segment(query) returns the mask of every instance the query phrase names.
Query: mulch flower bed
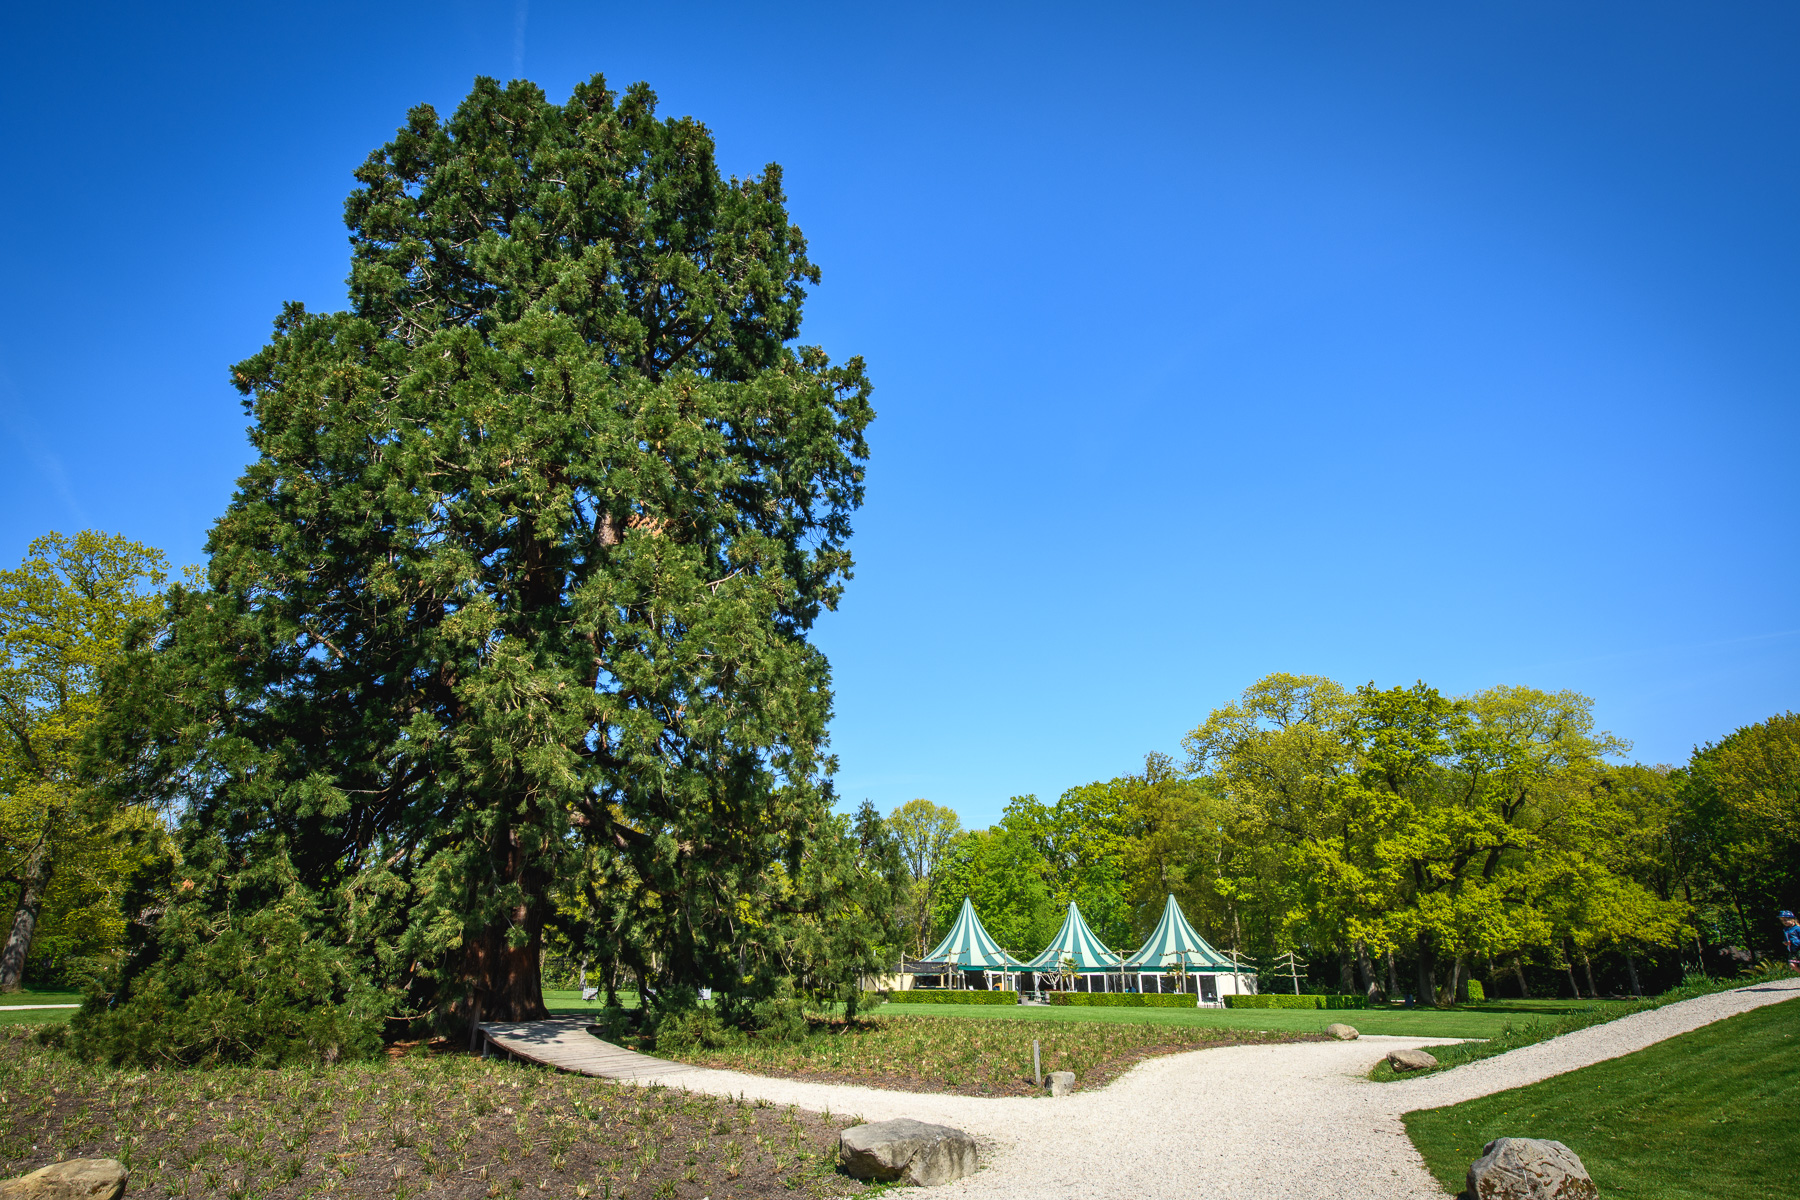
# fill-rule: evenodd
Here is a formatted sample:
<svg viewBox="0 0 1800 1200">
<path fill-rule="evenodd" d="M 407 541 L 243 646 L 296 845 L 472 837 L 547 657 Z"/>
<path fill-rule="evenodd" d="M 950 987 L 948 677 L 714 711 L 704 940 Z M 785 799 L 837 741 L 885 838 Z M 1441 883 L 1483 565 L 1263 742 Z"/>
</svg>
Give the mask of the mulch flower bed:
<svg viewBox="0 0 1800 1200">
<path fill-rule="evenodd" d="M 836 1171 L 836 1138 L 846 1119 L 658 1088 L 644 1088 L 454 1053 L 428 1054 L 423 1047 L 373 1063 L 276 1070 L 233 1068 L 130 1072 L 87 1066 L 37 1043 L 29 1026 L 0 1029 L 0 1178 L 14 1177 L 63 1158 L 106 1157 L 122 1160 L 131 1172 L 130 1197 L 302 1198 L 307 1197 L 574 1197 L 578 1200 L 698 1200 L 702 1197 L 834 1197 L 860 1193 L 864 1186 Z"/>
<path fill-rule="evenodd" d="M 874 1017 L 852 1022 L 813 1020 L 811 1036 L 797 1043 L 769 1045 L 750 1040 L 738 1045 L 664 1055 L 694 1064 L 804 1080 L 853 1084 L 902 1091 L 988 1096 L 1042 1094 L 1032 1076 L 1032 1041 L 1040 1042 L 1042 1071 L 1074 1071 L 1077 1089 L 1089 1090 L 1103 1086 L 1146 1058 L 1206 1048 L 1327 1040 L 1321 1035 L 1143 1023 L 920 1016 Z"/>
</svg>

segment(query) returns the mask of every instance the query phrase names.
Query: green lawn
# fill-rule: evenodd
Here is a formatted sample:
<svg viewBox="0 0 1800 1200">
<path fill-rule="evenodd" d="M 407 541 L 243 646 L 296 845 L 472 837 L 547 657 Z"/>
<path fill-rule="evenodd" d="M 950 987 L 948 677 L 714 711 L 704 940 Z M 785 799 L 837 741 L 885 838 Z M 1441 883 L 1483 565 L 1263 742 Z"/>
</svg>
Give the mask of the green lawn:
<svg viewBox="0 0 1800 1200">
<path fill-rule="evenodd" d="M 1331 1023 L 1346 1022 L 1366 1034 L 1456 1038 L 1485 1038 L 1495 1035 L 1510 1021 L 1529 1016 L 1562 1014 L 1613 1002 L 1533 1000 L 1529 1001 L 1495 1001 L 1448 1010 L 1388 1008 L 1360 1010 L 1323 1010 L 1060 1007 L 890 1003 L 873 1010 L 875 1015 L 955 1016 L 982 1019 L 1165 1024 L 1306 1033 L 1321 1032 Z"/>
<path fill-rule="evenodd" d="M 1796 1150 L 1800 1145 L 1800 1000 L 1792 1000 L 1739 1015 L 1634 1053 L 1535 1084 L 1453 1106 L 1406 1114 L 1406 1128 L 1433 1173 L 1452 1193 L 1462 1190 L 1468 1167 L 1488 1141 L 1503 1135 L 1562 1140 L 1581 1157 L 1603 1196 L 1613 1200 L 1720 1200 L 1792 1194 Z"/>
<path fill-rule="evenodd" d="M 544 1004 L 552 1014 L 567 1014 L 598 1013 L 604 1006 L 605 997 L 603 992 L 595 1001 L 583 1003 L 579 989 L 547 989 L 543 991 Z M 620 990 L 619 997 L 621 1005 L 628 1009 L 638 1007 L 638 998 L 635 990 L 628 991 Z"/>
<path fill-rule="evenodd" d="M 80 992 L 25 989 L 19 992 L 0 994 L 0 1007 L 20 1005 L 49 1004 L 79 1004 L 82 998 Z M 0 1010 L 0 1025 L 15 1024 L 38 1024 L 68 1020 L 75 1010 L 64 1008 L 5 1012 Z"/>
</svg>

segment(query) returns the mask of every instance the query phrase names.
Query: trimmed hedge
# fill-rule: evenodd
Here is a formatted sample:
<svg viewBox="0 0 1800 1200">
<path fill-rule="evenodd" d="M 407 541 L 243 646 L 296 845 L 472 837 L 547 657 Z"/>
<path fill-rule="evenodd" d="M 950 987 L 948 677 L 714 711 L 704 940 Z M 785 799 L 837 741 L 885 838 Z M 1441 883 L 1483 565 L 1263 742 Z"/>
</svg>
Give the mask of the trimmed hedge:
<svg viewBox="0 0 1800 1200">
<path fill-rule="evenodd" d="M 1018 993 L 1013 990 L 986 990 L 933 989 L 915 989 L 894 993 L 890 998 L 891 1002 L 901 1004 L 928 1003 L 981 1004 L 994 1005 L 1018 1003 Z"/>
<path fill-rule="evenodd" d="M 1261 1009 L 1362 1009 L 1367 1007 L 1367 998 L 1361 995 L 1288 995 L 1271 993 L 1256 995 L 1227 995 L 1223 997 L 1226 1008 Z"/>
<path fill-rule="evenodd" d="M 1090 993 L 1047 992 L 1046 997 L 1051 1005 L 1110 1007 L 1196 1007 L 1196 999 L 1193 995 L 1172 994 Z"/>
<path fill-rule="evenodd" d="M 1485 993 L 1483 985 L 1479 981 L 1471 979 L 1467 981 L 1467 997 L 1469 1002 L 1485 1002 Z"/>
</svg>

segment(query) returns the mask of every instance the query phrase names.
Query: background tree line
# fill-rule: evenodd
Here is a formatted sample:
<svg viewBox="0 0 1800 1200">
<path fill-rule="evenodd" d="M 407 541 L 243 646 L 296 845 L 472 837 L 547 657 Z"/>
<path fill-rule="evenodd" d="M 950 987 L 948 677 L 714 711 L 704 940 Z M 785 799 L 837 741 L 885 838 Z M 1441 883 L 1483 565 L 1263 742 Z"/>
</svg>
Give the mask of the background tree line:
<svg viewBox="0 0 1800 1200">
<path fill-rule="evenodd" d="M 1775 950 L 1776 912 L 1800 901 L 1800 718 L 1784 713 L 1701 748 L 1680 769 L 1619 763 L 1630 745 L 1595 728 L 1587 697 L 1508 685 L 1453 699 L 1427 686 L 1349 689 L 1322 677 L 1279 674 L 1262 679 L 1187 735 L 1185 764 L 1152 753 L 1140 773 L 1069 789 L 1052 804 L 1015 796 L 993 828 L 963 832 L 954 812 L 918 799 L 891 814 L 912 879 L 902 914 L 914 955 L 947 930 L 965 893 L 1002 946 L 1028 956 L 1050 941 L 1071 899 L 1110 946 L 1129 951 L 1152 929 L 1169 892 L 1215 945 L 1265 963 L 1290 948 L 1310 962 L 1312 987 L 1453 1002 L 1475 977 L 1493 994 L 1596 993 L 1665 984 L 1689 969 L 1731 970 Z"/>
</svg>

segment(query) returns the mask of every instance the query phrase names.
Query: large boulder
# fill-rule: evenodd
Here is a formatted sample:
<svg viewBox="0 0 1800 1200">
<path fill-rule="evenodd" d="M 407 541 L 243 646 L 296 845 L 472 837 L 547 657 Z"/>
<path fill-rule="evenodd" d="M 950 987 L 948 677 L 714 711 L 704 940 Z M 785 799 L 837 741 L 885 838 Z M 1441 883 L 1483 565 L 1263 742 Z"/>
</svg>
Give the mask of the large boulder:
<svg viewBox="0 0 1800 1200">
<path fill-rule="evenodd" d="M 1075 1082 L 1075 1076 L 1073 1072 L 1067 1071 L 1053 1071 L 1048 1074 L 1047 1083 L 1051 1097 L 1061 1097 L 1073 1093 Z"/>
<path fill-rule="evenodd" d="M 1470 1166 L 1467 1177 L 1467 1195 L 1474 1200 L 1595 1200 L 1599 1193 L 1578 1156 L 1559 1140 L 1502 1137 L 1486 1144 L 1483 1156 Z"/>
<path fill-rule="evenodd" d="M 840 1132 L 839 1157 L 844 1170 L 853 1177 L 883 1182 L 899 1181 L 918 1186 L 932 1186 L 947 1183 L 973 1173 L 977 1167 L 976 1143 L 968 1134 L 954 1128 L 904 1118 L 855 1126 Z"/>
<path fill-rule="evenodd" d="M 1390 1051 L 1386 1060 L 1396 1072 L 1427 1069 L 1438 1065 L 1438 1060 L 1432 1055 L 1423 1050 L 1401 1050 Z"/>
<path fill-rule="evenodd" d="M 0 1182 L 0 1200 L 118 1200 L 126 1190 L 128 1175 L 126 1169 L 120 1162 L 110 1159 L 70 1159 L 40 1169 L 22 1177 Z"/>
<path fill-rule="evenodd" d="M 1347 1024 L 1339 1023 L 1333 1023 L 1328 1025 L 1325 1031 L 1328 1035 L 1338 1040 L 1356 1040 L 1359 1036 L 1359 1031 Z"/>
</svg>

